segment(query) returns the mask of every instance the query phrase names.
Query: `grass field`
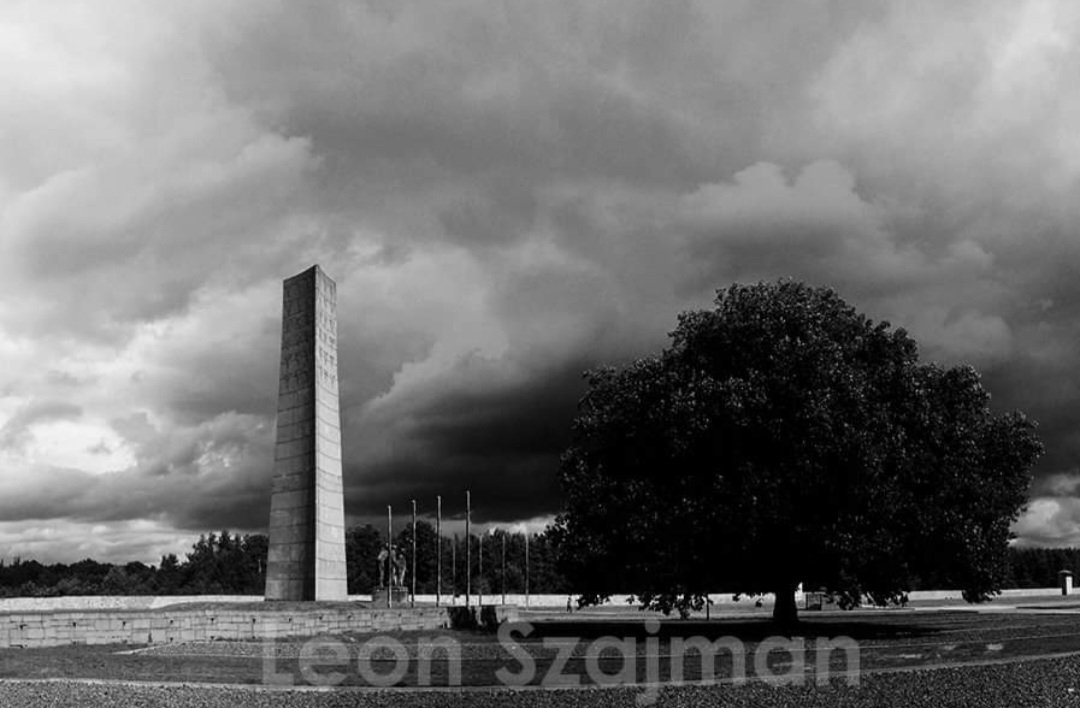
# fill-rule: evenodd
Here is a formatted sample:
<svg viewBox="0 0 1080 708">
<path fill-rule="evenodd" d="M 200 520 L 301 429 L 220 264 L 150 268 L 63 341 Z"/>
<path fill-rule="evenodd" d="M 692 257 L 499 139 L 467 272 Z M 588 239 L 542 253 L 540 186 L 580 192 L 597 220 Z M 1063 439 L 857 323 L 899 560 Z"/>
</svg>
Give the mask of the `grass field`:
<svg viewBox="0 0 1080 708">
<path fill-rule="evenodd" d="M 489 634 L 445 631 L 380 635 L 378 650 L 369 635 L 346 635 L 316 639 L 133 646 L 86 646 L 0 650 L 0 705 L 13 707 L 45 705 L 235 706 L 382 705 L 631 705 L 655 699 L 658 705 L 777 706 L 826 705 L 875 706 L 971 705 L 1010 706 L 1080 705 L 1080 615 L 1054 603 L 1052 612 L 1032 610 L 983 613 L 960 611 L 906 611 L 832 614 L 807 617 L 794 638 L 774 638 L 771 625 L 762 618 L 668 621 L 646 625 L 634 612 L 537 620 L 520 626 L 511 644 Z M 710 641 L 727 638 L 745 650 L 745 660 L 726 650 L 704 666 L 698 653 L 679 650 L 679 642 L 694 636 Z M 821 641 L 849 637 L 858 655 L 819 651 Z M 437 650 L 429 662 L 419 658 L 434 637 L 461 657 L 450 662 Z M 506 672 L 527 686 L 512 690 L 503 688 Z M 699 686 L 704 670 L 717 682 Z M 672 675 L 682 675 L 685 685 L 670 685 Z M 581 685 L 551 691 L 552 683 Z M 384 691 L 377 686 L 389 682 L 395 687 Z"/>
</svg>

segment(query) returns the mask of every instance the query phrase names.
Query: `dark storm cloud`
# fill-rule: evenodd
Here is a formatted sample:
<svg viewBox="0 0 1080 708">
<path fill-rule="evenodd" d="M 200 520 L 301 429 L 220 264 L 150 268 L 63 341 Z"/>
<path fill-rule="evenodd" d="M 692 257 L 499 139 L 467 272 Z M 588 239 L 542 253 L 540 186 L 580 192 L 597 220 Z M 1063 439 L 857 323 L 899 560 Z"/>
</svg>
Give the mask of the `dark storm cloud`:
<svg viewBox="0 0 1080 708">
<path fill-rule="evenodd" d="M 681 65 L 707 61 L 701 45 L 686 42 L 701 14 L 689 4 L 674 4 L 660 13 L 649 3 L 615 3 L 623 12 L 623 27 L 605 23 L 603 8 L 584 9 L 567 3 L 543 9 L 526 4 L 465 3 L 443 9 L 407 2 L 388 15 L 363 4 L 334 3 L 305 8 L 283 3 L 247 18 L 244 32 L 223 32 L 209 44 L 222 70 L 228 92 L 242 102 L 256 104 L 299 134 L 311 135 L 335 178 L 386 172 L 399 179 L 402 166 L 429 180 L 445 169 L 468 179 L 502 165 L 564 175 L 569 172 L 668 181 L 698 158 L 688 148 L 679 114 L 662 96 L 635 93 L 619 80 L 623 68 L 650 83 L 672 79 Z M 311 36 L 320 37 L 317 50 L 309 46 Z M 738 110 L 741 102 L 731 99 L 730 108 Z M 655 60 L 642 56 L 645 45 Z"/>
<path fill-rule="evenodd" d="M 282 279 L 319 262 L 338 282 L 341 397 L 349 514 L 357 518 L 409 500 L 473 489 L 482 518 L 507 522 L 559 511 L 555 470 L 587 367 L 631 358 L 662 348 L 680 310 L 708 305 L 714 288 L 785 275 L 832 287 L 869 315 L 909 329 L 928 360 L 975 363 L 1000 408 L 1022 408 L 1038 420 L 1047 445 L 1029 511 L 1016 530 L 1033 543 L 1080 542 L 1078 404 L 1080 400 L 1080 293 L 1078 289 L 1080 144 L 1075 139 L 1080 11 L 1066 2 L 799 2 L 483 2 L 184 3 L 153 11 L 121 0 L 107 5 L 31 6 L 3 14 L 0 77 L 16 101 L 0 120 L 7 141 L 0 182 L 0 419 L 5 440 L 0 542 L 48 548 L 47 524 L 77 536 L 157 554 L 177 530 L 265 526 L 272 455 Z"/>
<path fill-rule="evenodd" d="M 582 372 L 590 362 L 577 359 L 550 370 L 533 372 L 527 377 L 508 381 L 496 362 L 473 359 L 462 362 L 443 390 L 426 390 L 427 404 L 408 403 L 408 412 L 396 408 L 386 413 L 394 430 L 388 432 L 382 425 L 369 426 L 396 440 L 396 447 L 379 460 L 378 449 L 366 448 L 364 437 L 346 447 L 349 513 L 361 515 L 376 514 L 387 505 L 415 498 L 429 503 L 438 495 L 454 499 L 469 487 L 477 500 L 484 500 L 477 520 L 510 521 L 553 513 L 560 509 L 560 494 L 556 478 L 559 455 L 569 442 L 571 421 L 584 388 Z M 504 381 L 484 388 L 475 383 L 486 378 Z"/>
</svg>

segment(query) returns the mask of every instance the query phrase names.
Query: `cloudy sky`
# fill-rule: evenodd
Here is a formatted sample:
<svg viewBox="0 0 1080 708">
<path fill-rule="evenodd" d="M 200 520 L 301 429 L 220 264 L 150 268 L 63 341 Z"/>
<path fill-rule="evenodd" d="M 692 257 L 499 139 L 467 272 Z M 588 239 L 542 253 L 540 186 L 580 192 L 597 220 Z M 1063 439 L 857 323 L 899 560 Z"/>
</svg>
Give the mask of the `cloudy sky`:
<svg viewBox="0 0 1080 708">
<path fill-rule="evenodd" d="M 479 517 L 489 522 L 543 521 L 560 507 L 554 472 L 586 368 L 658 350 L 681 309 L 706 306 L 718 287 L 786 275 L 833 287 L 866 313 L 910 329 L 927 359 L 976 364 L 1000 408 L 1022 408 L 1040 422 L 1047 449 L 1019 535 L 1027 543 L 1080 544 L 1080 5 L 1070 0 L 707 2 L 355 1 L 12 2 L 0 9 L 0 558 L 155 560 L 211 529 L 262 531 L 268 519 L 282 280 L 318 262 L 338 283 L 347 510 L 354 521 L 442 493 L 448 515 L 471 486 Z"/>
</svg>

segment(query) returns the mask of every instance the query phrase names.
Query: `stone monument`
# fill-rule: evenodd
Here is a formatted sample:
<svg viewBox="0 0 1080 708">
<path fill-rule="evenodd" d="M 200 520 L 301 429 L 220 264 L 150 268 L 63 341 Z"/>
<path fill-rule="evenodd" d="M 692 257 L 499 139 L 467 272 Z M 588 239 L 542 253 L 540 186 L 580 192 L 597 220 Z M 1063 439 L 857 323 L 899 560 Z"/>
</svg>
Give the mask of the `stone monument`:
<svg viewBox="0 0 1080 708">
<path fill-rule="evenodd" d="M 284 281 L 282 338 L 273 486 L 271 507 L 265 600 L 300 600 L 343 601 L 347 599 L 340 422 L 336 344 L 336 284 L 317 265 Z"/>
</svg>

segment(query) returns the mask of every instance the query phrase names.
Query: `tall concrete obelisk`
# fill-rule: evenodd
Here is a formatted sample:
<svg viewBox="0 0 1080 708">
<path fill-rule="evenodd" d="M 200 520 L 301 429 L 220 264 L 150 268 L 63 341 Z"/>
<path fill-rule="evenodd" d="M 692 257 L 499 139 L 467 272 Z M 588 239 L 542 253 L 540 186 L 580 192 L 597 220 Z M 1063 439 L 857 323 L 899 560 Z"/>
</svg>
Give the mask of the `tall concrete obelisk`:
<svg viewBox="0 0 1080 708">
<path fill-rule="evenodd" d="M 340 422 L 337 369 L 336 284 L 317 265 L 284 281 L 282 338 L 273 487 L 270 520 L 269 549 L 265 595 L 267 600 L 323 600 L 342 601 L 347 599 Z"/>
</svg>

